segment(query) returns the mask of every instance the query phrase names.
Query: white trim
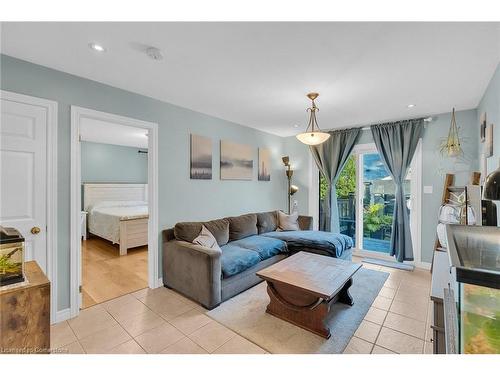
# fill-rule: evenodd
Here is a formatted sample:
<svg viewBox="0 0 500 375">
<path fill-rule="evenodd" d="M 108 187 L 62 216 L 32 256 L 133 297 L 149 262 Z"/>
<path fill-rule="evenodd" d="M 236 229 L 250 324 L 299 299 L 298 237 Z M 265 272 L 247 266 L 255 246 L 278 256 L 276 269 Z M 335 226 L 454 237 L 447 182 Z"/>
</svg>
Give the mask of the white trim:
<svg viewBox="0 0 500 375">
<path fill-rule="evenodd" d="M 79 286 L 81 281 L 81 254 L 80 217 L 81 193 L 80 146 L 79 135 L 80 121 L 82 117 L 100 120 L 128 126 L 148 129 L 149 133 L 148 140 L 148 210 L 149 214 L 148 237 L 148 284 L 150 288 L 158 288 L 159 270 L 159 256 L 158 245 L 159 241 L 158 232 L 159 228 L 158 221 L 158 124 L 75 106 L 71 106 L 71 213 L 70 224 L 71 228 L 70 257 L 70 316 L 74 317 L 79 314 L 80 300 Z"/>
<path fill-rule="evenodd" d="M 413 248 L 414 262 L 415 266 L 422 263 L 421 253 L 422 255 L 421 246 L 421 229 L 423 217 L 422 216 L 422 183 L 423 185 L 422 176 L 422 138 L 420 138 L 417 145 L 411 164 L 412 172 L 412 177 L 410 183 L 412 205 L 410 214 L 411 232 Z"/>
<path fill-rule="evenodd" d="M 156 285 L 156 287 L 162 287 L 164 286 L 163 279 L 161 276 L 160 278 L 158 278 Z"/>
<path fill-rule="evenodd" d="M 57 291 L 58 287 L 57 280 L 57 246 L 58 240 L 57 217 L 57 143 L 58 111 L 58 103 L 54 101 L 36 97 L 29 96 L 8 91 L 0 90 L 0 97 L 9 100 L 32 105 L 43 107 L 47 109 L 47 141 L 46 145 L 47 153 L 47 172 L 46 181 L 47 185 L 46 208 L 46 224 L 47 226 L 46 239 L 47 267 L 46 274 L 51 283 L 51 312 L 50 310 L 51 323 L 56 322 L 57 302 Z"/>
<path fill-rule="evenodd" d="M 427 262 L 416 262 L 415 265 L 416 268 L 418 268 L 431 271 L 431 263 Z"/>
<path fill-rule="evenodd" d="M 318 231 L 319 227 L 319 170 L 312 156 L 311 152 L 309 152 L 309 166 L 310 164 L 309 173 L 309 191 L 308 202 L 309 214 L 313 219 L 313 229 Z"/>
<path fill-rule="evenodd" d="M 71 318 L 70 309 L 71 308 L 65 308 L 67 309 L 60 310 L 55 313 L 55 319 L 52 323 L 51 321 L 52 324 L 61 322 L 67 320 Z"/>
</svg>

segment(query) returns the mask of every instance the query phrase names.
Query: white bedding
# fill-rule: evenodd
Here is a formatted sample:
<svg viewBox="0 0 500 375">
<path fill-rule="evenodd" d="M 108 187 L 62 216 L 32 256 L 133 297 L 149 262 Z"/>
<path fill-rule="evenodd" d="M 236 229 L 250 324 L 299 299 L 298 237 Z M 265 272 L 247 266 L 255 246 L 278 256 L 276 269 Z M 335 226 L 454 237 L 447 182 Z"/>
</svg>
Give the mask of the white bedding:
<svg viewBox="0 0 500 375">
<path fill-rule="evenodd" d="M 144 218 L 148 218 L 148 209 L 147 202 L 139 201 L 103 201 L 89 208 L 88 215 L 88 224 L 90 233 L 92 233 L 109 240 L 115 243 L 119 243 L 120 235 L 120 220 L 126 220 Z"/>
</svg>

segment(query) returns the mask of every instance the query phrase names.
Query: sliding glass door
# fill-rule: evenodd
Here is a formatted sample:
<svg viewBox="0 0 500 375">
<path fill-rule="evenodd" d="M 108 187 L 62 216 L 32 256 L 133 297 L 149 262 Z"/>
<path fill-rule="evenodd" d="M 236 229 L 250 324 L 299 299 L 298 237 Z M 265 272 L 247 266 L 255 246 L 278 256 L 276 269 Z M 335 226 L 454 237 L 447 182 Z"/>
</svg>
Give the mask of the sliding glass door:
<svg viewBox="0 0 500 375">
<path fill-rule="evenodd" d="M 392 225 L 395 200 L 395 186 L 378 153 L 374 144 L 357 146 L 348 160 L 336 184 L 337 198 L 339 217 L 340 232 L 351 237 L 355 243 L 356 252 L 385 257 L 389 256 Z M 407 207 L 411 210 L 412 192 L 412 177 L 411 170 L 406 177 L 404 187 Z M 320 200 L 326 195 L 326 183 L 320 175 Z M 320 203 L 320 218 L 322 212 Z"/>
</svg>

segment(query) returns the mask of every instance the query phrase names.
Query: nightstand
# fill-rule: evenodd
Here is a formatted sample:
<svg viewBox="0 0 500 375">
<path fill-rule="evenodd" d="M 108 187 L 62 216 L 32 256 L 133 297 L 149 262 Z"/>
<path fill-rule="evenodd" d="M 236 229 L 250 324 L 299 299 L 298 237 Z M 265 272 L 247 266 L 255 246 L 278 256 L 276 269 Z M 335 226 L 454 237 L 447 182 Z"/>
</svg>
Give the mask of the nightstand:
<svg viewBox="0 0 500 375">
<path fill-rule="evenodd" d="M 85 211 L 81 211 L 81 234 L 82 240 L 86 240 L 87 238 L 87 214 L 89 214 Z"/>
</svg>

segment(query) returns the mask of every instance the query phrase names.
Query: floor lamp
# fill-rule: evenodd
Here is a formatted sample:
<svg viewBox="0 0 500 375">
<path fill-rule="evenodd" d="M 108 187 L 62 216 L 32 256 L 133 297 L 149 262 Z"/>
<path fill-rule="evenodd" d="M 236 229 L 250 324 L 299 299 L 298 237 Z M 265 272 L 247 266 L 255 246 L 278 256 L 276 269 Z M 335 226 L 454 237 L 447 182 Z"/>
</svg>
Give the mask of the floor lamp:
<svg viewBox="0 0 500 375">
<path fill-rule="evenodd" d="M 291 212 L 291 197 L 299 190 L 297 186 L 291 184 L 292 177 L 294 172 L 291 168 L 291 165 L 289 160 L 289 156 L 283 156 L 282 160 L 286 168 L 287 168 L 285 172 L 287 177 L 288 182 L 287 186 L 288 208 L 288 214 L 292 213 Z"/>
</svg>

